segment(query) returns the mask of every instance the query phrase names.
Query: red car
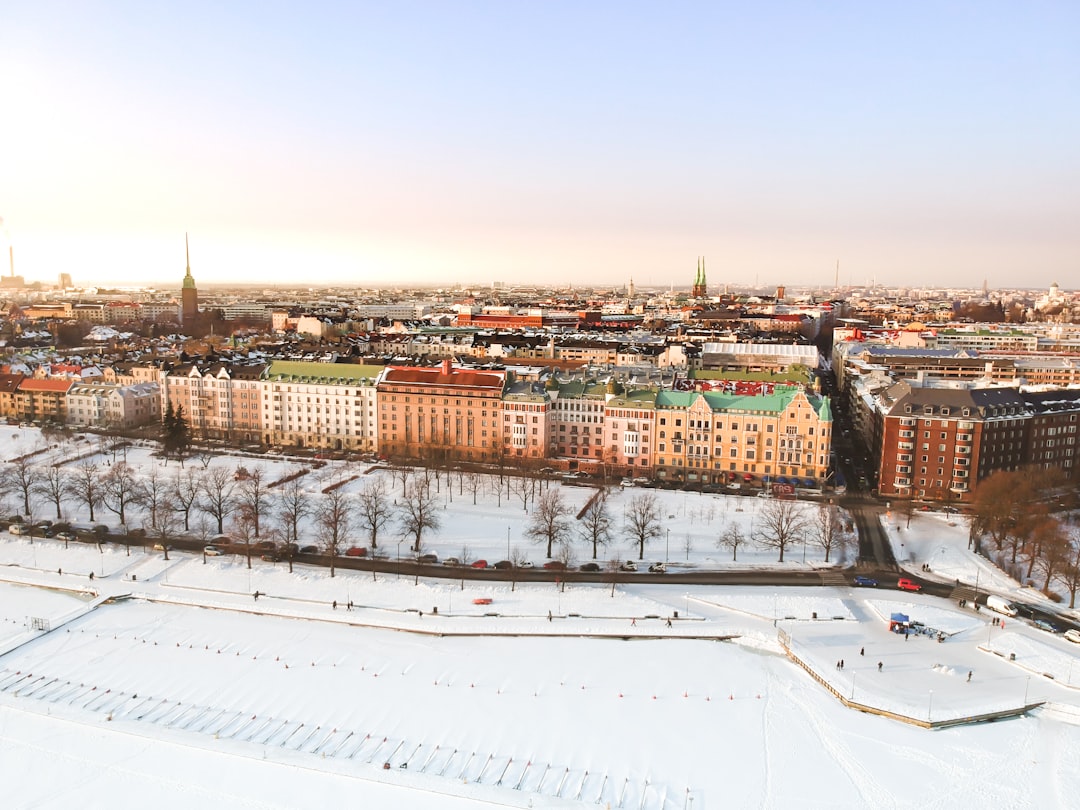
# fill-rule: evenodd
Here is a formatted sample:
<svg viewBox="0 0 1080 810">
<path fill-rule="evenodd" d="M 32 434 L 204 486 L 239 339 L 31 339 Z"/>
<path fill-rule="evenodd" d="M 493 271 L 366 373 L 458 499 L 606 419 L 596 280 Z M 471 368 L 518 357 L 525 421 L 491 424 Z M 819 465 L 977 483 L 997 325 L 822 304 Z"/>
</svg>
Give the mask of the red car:
<svg viewBox="0 0 1080 810">
<path fill-rule="evenodd" d="M 545 569 L 552 570 L 562 571 L 566 569 L 566 565 L 564 562 L 556 560 L 546 562 L 543 566 Z"/>
<path fill-rule="evenodd" d="M 471 564 L 471 568 L 478 569 L 487 569 L 488 565 L 487 561 L 482 559 L 476 561 Z"/>
<path fill-rule="evenodd" d="M 347 549 L 344 556 L 357 557 L 363 557 L 367 556 L 367 551 L 366 547 L 355 547 L 355 546 Z"/>
<path fill-rule="evenodd" d="M 899 578 L 897 585 L 898 589 L 907 591 L 918 592 L 922 590 L 922 586 L 910 579 L 906 578 Z"/>
</svg>

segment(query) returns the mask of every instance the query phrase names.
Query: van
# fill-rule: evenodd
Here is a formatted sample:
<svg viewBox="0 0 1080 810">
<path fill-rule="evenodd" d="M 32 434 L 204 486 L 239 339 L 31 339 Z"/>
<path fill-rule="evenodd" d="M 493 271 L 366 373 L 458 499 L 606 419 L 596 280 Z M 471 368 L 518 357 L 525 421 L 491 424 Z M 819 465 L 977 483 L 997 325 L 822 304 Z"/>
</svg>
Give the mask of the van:
<svg viewBox="0 0 1080 810">
<path fill-rule="evenodd" d="M 1074 629 L 1068 629 L 1064 634 L 1064 638 L 1072 642 L 1076 643 L 1080 643 L 1080 630 Z"/>
<path fill-rule="evenodd" d="M 990 609 L 1007 616 L 1012 617 L 1016 617 L 1018 612 L 1015 606 L 1003 598 L 995 595 L 987 595 L 986 606 Z"/>
<path fill-rule="evenodd" d="M 16 523 L 12 523 L 8 528 L 8 532 L 12 535 L 22 535 L 27 532 L 25 532 L 25 528 L 22 524 Z"/>
</svg>

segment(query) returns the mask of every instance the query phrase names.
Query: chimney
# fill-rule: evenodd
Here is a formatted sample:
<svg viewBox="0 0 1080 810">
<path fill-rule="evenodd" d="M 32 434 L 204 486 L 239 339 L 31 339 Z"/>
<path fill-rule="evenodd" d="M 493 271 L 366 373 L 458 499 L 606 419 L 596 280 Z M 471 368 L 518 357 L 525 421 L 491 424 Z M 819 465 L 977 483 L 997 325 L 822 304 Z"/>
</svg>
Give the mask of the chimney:
<svg viewBox="0 0 1080 810">
<path fill-rule="evenodd" d="M 447 358 L 442 361 L 442 374 L 447 376 L 451 375 L 452 367 L 452 363 L 451 359 Z"/>
</svg>

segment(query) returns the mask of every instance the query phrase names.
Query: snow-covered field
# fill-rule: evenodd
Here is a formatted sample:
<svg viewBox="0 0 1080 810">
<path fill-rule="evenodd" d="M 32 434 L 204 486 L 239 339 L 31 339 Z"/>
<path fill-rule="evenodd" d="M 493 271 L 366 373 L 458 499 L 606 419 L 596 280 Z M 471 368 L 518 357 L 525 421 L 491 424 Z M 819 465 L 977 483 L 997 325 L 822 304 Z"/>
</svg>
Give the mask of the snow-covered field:
<svg viewBox="0 0 1080 810">
<path fill-rule="evenodd" d="M 387 576 L 270 564 L 173 552 L 170 561 L 144 550 L 5 537 L 0 540 L 0 768 L 10 807 L 311 807 L 328 805 L 407 808 L 557 807 L 689 808 L 752 807 L 1072 807 L 1080 786 L 1080 674 L 1071 672 L 1080 647 L 1018 621 L 996 628 L 990 618 L 935 598 L 872 589 L 711 587 L 664 583 L 617 586 L 494 583 Z M 739 520 L 754 508 L 706 496 L 665 493 L 668 522 L 693 535 L 690 563 L 712 564 L 718 515 Z M 932 731 L 847 708 L 781 651 L 781 630 L 797 655 L 837 692 L 868 706 L 932 721 L 1048 701 L 1022 719 Z M 456 496 L 445 515 L 457 534 L 447 549 L 476 536 L 477 555 L 504 548 L 506 528 L 525 524 L 471 516 Z M 966 563 L 966 528 L 955 538 L 928 515 L 900 533 L 916 556 L 942 542 L 958 573 Z M 888 633 L 886 617 L 897 610 L 947 634 L 945 641 Z M 509 518 L 514 507 L 486 502 L 485 511 Z"/>
</svg>

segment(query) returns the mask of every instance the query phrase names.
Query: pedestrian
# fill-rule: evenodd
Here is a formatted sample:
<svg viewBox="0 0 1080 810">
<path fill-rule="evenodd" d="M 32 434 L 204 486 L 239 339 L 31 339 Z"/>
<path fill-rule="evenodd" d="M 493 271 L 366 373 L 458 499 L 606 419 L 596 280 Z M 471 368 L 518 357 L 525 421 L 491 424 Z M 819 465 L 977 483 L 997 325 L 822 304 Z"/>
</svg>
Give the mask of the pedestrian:
<svg viewBox="0 0 1080 810">
<path fill-rule="evenodd" d="M 883 663 L 879 661 L 877 665 L 879 673 L 882 671 Z"/>
<path fill-rule="evenodd" d="M 257 602 L 259 597 L 259 593 L 260 592 L 256 591 L 253 593 L 254 601 Z"/>
<path fill-rule="evenodd" d="M 838 671 L 840 668 L 840 664 L 839 660 L 838 660 L 835 665 L 835 667 Z"/>
<path fill-rule="evenodd" d="M 906 629 L 905 628 L 904 634 L 905 642 L 908 640 L 909 634 L 908 630 Z"/>
<path fill-rule="evenodd" d="M 844 668 L 844 661 L 842 658 L 840 661 L 840 669 L 843 670 Z"/>
<path fill-rule="evenodd" d="M 865 650 L 864 648 L 860 648 L 860 656 L 864 656 L 865 654 Z"/>
<path fill-rule="evenodd" d="M 632 620 L 631 625 L 635 627 L 636 627 L 636 618 L 635 616 Z"/>
<path fill-rule="evenodd" d="M 62 575 L 62 569 L 60 568 L 58 568 L 58 575 Z"/>
<path fill-rule="evenodd" d="M 552 620 L 552 613 L 549 609 L 548 614 L 548 621 L 551 622 Z"/>
<path fill-rule="evenodd" d="M 351 612 L 353 605 L 353 603 L 350 599 L 347 604 L 347 610 Z"/>
<path fill-rule="evenodd" d="M 967 675 L 967 682 L 970 683 L 972 678 L 972 671 L 969 671 Z"/>
<path fill-rule="evenodd" d="M 89 580 L 92 581 L 94 580 L 94 573 L 91 571 L 89 574 Z"/>
<path fill-rule="evenodd" d="M 668 628 L 672 627 L 672 623 L 670 617 L 666 620 L 666 625 Z"/>
<path fill-rule="evenodd" d="M 337 602 L 335 599 L 332 603 L 332 606 L 335 611 L 337 608 Z"/>
</svg>

